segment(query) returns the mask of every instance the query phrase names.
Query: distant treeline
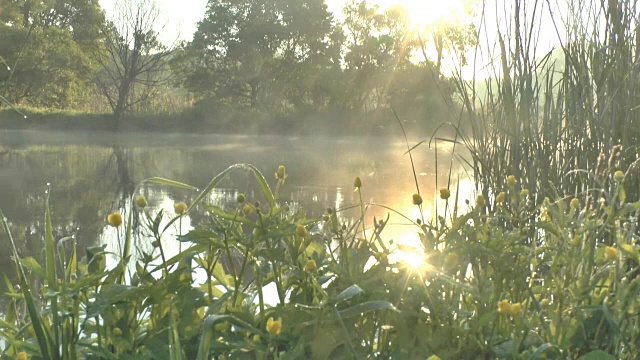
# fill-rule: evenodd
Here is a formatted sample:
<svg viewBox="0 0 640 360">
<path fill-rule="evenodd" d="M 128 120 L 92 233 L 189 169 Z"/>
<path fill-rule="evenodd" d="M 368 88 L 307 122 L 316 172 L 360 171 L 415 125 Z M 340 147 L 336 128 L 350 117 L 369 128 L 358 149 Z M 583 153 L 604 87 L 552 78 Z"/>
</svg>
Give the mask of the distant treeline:
<svg viewBox="0 0 640 360">
<path fill-rule="evenodd" d="M 224 131 L 266 130 L 287 132 L 291 129 L 383 133 L 393 119 L 392 108 L 410 126 L 431 127 L 449 119 L 456 96 L 452 82 L 441 75 L 442 59 L 475 43 L 470 9 L 469 23 L 432 26 L 417 32 L 409 23 L 408 16 L 401 6 L 382 10 L 366 1 L 350 0 L 338 17 L 329 11 L 324 0 L 245 0 L 233 1 L 209 0 L 206 12 L 191 40 L 168 45 L 160 43 L 154 29 L 158 13 L 153 1 L 124 0 L 117 3 L 116 14 L 110 21 L 97 0 L 51 1 L 3 1 L 0 13 L 0 60 L 5 64 L 0 69 L 0 94 L 11 104 L 44 117 L 52 109 L 77 113 L 111 113 L 116 120 L 115 126 L 126 128 L 128 119 L 144 118 L 147 125 L 156 117 L 169 124 L 168 116 L 173 116 L 177 127 L 191 126 Z M 5 110 L 3 124 L 12 123 Z"/>
</svg>

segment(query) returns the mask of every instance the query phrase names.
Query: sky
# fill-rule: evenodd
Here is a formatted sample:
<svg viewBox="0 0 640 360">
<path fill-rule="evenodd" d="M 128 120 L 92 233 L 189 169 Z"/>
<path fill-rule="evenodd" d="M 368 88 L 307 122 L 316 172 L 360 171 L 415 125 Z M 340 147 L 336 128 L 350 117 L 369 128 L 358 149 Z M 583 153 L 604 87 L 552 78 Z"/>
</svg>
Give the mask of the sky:
<svg viewBox="0 0 640 360">
<path fill-rule="evenodd" d="M 160 26 L 164 26 L 159 37 L 164 44 L 171 44 L 178 40 L 190 40 L 205 12 L 207 0 L 156 0 L 157 7 L 160 11 Z M 485 65 L 491 62 L 492 57 L 495 61 L 497 50 L 497 36 L 499 27 L 504 29 L 509 18 L 504 15 L 509 13 L 509 7 L 513 5 L 513 0 L 477 0 L 485 2 L 485 27 L 480 35 L 481 41 L 481 53 L 468 52 L 466 55 L 469 60 L 476 58 L 475 76 L 483 78 L 493 74 Z M 451 6 L 459 0 L 369 0 L 370 2 L 379 4 L 383 9 L 395 1 L 403 3 L 408 7 L 414 7 L 417 3 L 422 10 L 423 17 L 438 11 L 447 14 L 442 6 Z M 555 29 L 548 15 L 541 20 L 544 26 L 540 26 L 540 42 L 536 54 L 540 55 L 559 45 L 558 37 Z M 347 0 L 325 0 L 330 11 L 334 13 L 339 19 L 339 13 Z M 99 0 L 108 17 L 112 15 L 115 0 Z M 474 73 L 474 66 L 468 65 L 463 68 L 463 78 L 472 78 Z M 451 59 L 444 59 L 444 71 L 453 71 L 456 67 Z M 531 1 L 523 1 L 524 7 L 535 2 Z M 551 5 L 561 0 L 550 0 Z M 544 7 L 548 2 L 542 2 Z"/>
</svg>

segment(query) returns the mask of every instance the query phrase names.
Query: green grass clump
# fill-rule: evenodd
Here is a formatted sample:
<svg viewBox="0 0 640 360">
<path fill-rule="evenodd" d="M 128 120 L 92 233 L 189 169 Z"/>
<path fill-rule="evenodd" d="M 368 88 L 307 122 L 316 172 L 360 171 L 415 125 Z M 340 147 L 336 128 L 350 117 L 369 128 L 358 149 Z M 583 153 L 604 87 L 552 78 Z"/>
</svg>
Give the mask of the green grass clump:
<svg viewBox="0 0 640 360">
<path fill-rule="evenodd" d="M 112 214 L 107 221 L 121 233 L 123 245 L 119 254 L 106 254 L 104 246 L 90 248 L 81 260 L 75 249 L 75 239 L 53 239 L 49 210 L 45 211 L 45 255 L 43 259 L 21 258 L 14 246 L 19 285 L 8 284 L 10 301 L 0 325 L 0 337 L 5 343 L 3 355 L 17 358 L 22 351 L 35 359 L 337 359 L 389 358 L 394 359 L 594 359 L 634 358 L 640 351 L 640 328 L 638 318 L 640 279 L 640 249 L 634 234 L 640 202 L 627 203 L 625 187 L 629 179 L 623 171 L 603 177 L 602 200 L 589 206 L 583 198 L 546 200 L 539 206 L 532 204 L 528 191 L 513 177 L 496 197 L 476 199 L 464 216 L 451 215 L 450 221 L 439 220 L 438 226 L 421 221 L 411 222 L 422 241 L 416 255 L 423 260 L 420 264 L 397 259 L 398 251 L 409 251 L 385 237 L 386 220 L 365 224 L 367 203 L 353 207 L 361 211 L 353 221 L 343 221 L 338 211 L 329 208 L 321 219 L 311 219 L 280 204 L 277 196 L 287 177 L 284 167 L 277 169 L 275 195 L 263 175 L 252 165 L 234 165 L 215 177 L 190 205 L 177 204 L 175 217 L 162 211 L 151 213 L 136 192 L 132 197 L 124 216 Z M 258 200 L 238 195 L 237 202 L 221 208 L 206 204 L 209 193 L 232 171 L 243 168 L 253 174 L 262 192 Z M 166 230 L 190 212 L 205 212 L 207 220 L 186 234 L 168 240 Z M 155 241 L 149 246 L 132 247 L 133 212 L 136 206 Z M 163 246 L 168 241 L 180 241 L 184 250 L 169 259 Z M 146 181 L 185 188 L 191 186 L 154 177 Z M 106 255 L 115 255 L 119 264 L 108 269 Z M 5 234 L 13 244 L 7 220 L 2 220 Z M 70 256 L 64 251 L 65 243 L 74 243 Z M 355 181 L 356 191 L 363 191 L 361 182 Z M 415 196 L 406 200 L 422 206 Z"/>
</svg>

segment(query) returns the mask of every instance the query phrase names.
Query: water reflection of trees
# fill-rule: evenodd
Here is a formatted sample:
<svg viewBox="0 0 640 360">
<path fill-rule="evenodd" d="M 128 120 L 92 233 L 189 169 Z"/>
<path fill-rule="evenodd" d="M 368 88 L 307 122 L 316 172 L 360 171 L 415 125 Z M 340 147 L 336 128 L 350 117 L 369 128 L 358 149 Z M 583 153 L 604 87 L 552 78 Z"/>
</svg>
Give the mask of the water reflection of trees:
<svg viewBox="0 0 640 360">
<path fill-rule="evenodd" d="M 0 187 L 0 205 L 8 219 L 21 256 L 33 256 L 40 259 L 43 247 L 43 221 L 45 198 L 50 188 L 50 206 L 55 240 L 71 235 L 76 238 L 79 250 L 95 244 L 103 230 L 107 213 L 120 207 L 123 200 L 132 194 L 135 184 L 132 161 L 125 148 L 95 148 L 70 146 L 62 147 L 33 147 L 3 150 L 0 156 L 0 176 L 2 180 Z M 12 274 L 13 270 L 8 241 L 1 241 L 0 246 L 0 272 Z"/>
</svg>

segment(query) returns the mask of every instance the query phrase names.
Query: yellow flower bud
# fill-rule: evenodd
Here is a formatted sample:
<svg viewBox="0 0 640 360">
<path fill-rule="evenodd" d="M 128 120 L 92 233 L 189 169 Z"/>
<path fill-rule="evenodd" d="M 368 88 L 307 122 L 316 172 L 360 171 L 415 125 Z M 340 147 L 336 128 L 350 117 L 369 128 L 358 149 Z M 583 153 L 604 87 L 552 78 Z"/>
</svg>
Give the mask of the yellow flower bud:
<svg viewBox="0 0 640 360">
<path fill-rule="evenodd" d="M 449 199 L 450 195 L 450 192 L 448 188 L 444 188 L 440 189 L 440 198 L 445 200 Z"/>
<path fill-rule="evenodd" d="M 476 197 L 476 207 L 478 208 L 482 208 L 484 207 L 486 202 L 484 196 L 481 194 Z"/>
<path fill-rule="evenodd" d="M 416 193 L 414 195 L 413 193 L 412 200 L 414 205 L 421 205 L 423 202 L 423 200 L 420 194 Z"/>
<path fill-rule="evenodd" d="M 267 322 L 266 329 L 269 334 L 274 335 L 278 335 L 281 333 L 282 323 L 280 319 L 278 320 L 274 320 L 273 318 L 269 318 Z"/>
<path fill-rule="evenodd" d="M 120 336 L 122 335 L 122 331 L 119 327 L 115 327 L 113 330 L 114 337 L 115 336 Z"/>
<path fill-rule="evenodd" d="M 27 353 L 23 351 L 17 353 L 15 359 L 18 360 L 27 360 Z"/>
<path fill-rule="evenodd" d="M 316 260 L 310 259 L 306 262 L 304 269 L 305 271 L 310 272 L 315 272 L 317 269 L 317 265 L 315 261 Z"/>
<path fill-rule="evenodd" d="M 122 218 L 121 214 L 119 212 L 116 212 L 109 214 L 107 219 L 110 226 L 117 227 L 121 226 L 123 221 Z"/>
<path fill-rule="evenodd" d="M 502 299 L 498 304 L 498 313 L 502 314 L 503 315 L 508 315 L 511 307 L 509 301 L 505 299 Z"/>
<path fill-rule="evenodd" d="M 284 165 L 280 165 L 277 170 L 275 174 L 276 179 L 281 180 L 282 180 L 286 179 L 287 175 L 286 174 L 286 169 Z"/>
<path fill-rule="evenodd" d="M 136 199 L 136 203 L 138 207 L 144 209 L 148 204 L 146 198 L 143 196 L 141 196 Z"/>
<path fill-rule="evenodd" d="M 435 355 L 431 355 L 428 359 L 427 357 L 427 360 L 440 360 L 442 359 L 438 356 L 434 354 Z"/>
<path fill-rule="evenodd" d="M 182 202 L 174 204 L 174 210 L 176 213 L 176 214 L 180 215 L 184 214 L 187 209 L 187 207 L 186 203 Z"/>
<path fill-rule="evenodd" d="M 617 255 L 617 250 L 613 247 L 606 246 L 604 252 L 604 256 L 606 261 L 612 261 L 616 259 Z"/>
<path fill-rule="evenodd" d="M 619 170 L 614 173 L 614 179 L 616 182 L 620 182 L 624 179 L 625 175 L 623 171 Z"/>
<path fill-rule="evenodd" d="M 522 189 L 521 193 L 520 194 L 521 197 L 524 198 L 528 197 L 529 195 L 529 190 L 527 189 Z"/>
<path fill-rule="evenodd" d="M 307 236 L 307 231 L 304 225 L 300 224 L 299 223 L 296 227 L 296 234 L 298 237 L 303 238 Z"/>
<path fill-rule="evenodd" d="M 254 209 L 250 204 L 246 204 L 243 208 L 243 212 L 245 215 L 249 215 L 249 214 L 253 213 Z"/>
<path fill-rule="evenodd" d="M 581 204 L 579 199 L 577 198 L 573 198 L 570 203 L 570 207 L 576 209 L 580 208 Z"/>
<path fill-rule="evenodd" d="M 357 176 L 354 180 L 354 190 L 359 190 L 362 186 L 362 182 L 360 178 L 358 177 Z"/>
<path fill-rule="evenodd" d="M 239 204 L 244 203 L 245 199 L 245 195 L 241 193 L 242 194 L 238 194 L 236 199 Z"/>
<path fill-rule="evenodd" d="M 522 311 L 522 308 L 521 303 L 518 302 L 518 303 L 511 304 L 509 310 L 509 315 L 516 317 L 520 315 Z"/>
<path fill-rule="evenodd" d="M 505 200 L 506 194 L 505 192 L 501 192 L 496 196 L 495 200 L 496 204 L 503 204 Z"/>
<path fill-rule="evenodd" d="M 507 178 L 507 185 L 511 187 L 515 186 L 517 182 L 516 179 L 517 178 L 513 175 L 509 175 Z"/>
</svg>

